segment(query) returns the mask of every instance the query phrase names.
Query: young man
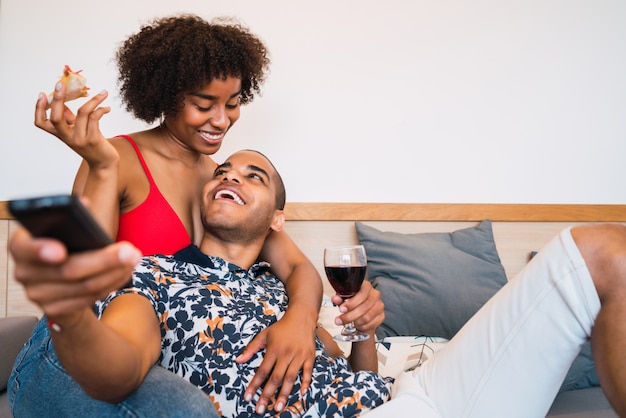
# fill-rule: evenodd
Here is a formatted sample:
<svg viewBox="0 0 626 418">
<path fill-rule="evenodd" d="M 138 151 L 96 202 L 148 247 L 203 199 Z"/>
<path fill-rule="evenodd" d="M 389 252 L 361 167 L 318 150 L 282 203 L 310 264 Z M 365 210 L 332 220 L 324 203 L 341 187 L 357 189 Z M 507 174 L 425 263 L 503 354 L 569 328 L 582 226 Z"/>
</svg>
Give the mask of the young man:
<svg viewBox="0 0 626 418">
<path fill-rule="evenodd" d="M 388 381 L 370 370 L 377 367 L 374 332 L 384 318 L 384 308 L 377 292 L 366 282 L 357 298 L 363 299 L 360 329 L 370 333 L 371 339 L 353 345 L 350 362 L 356 371 L 352 371 L 346 359 L 329 355 L 320 341 L 316 341 L 316 358 L 310 388 L 304 391 L 300 374 L 286 401 L 274 398 L 269 405 L 259 398 L 262 388 L 252 397 L 246 391 L 263 359 L 264 349 L 247 361 L 240 361 L 245 348 L 258 333 L 280 319 L 287 309 L 287 295 L 283 283 L 269 271 L 269 264 L 257 261 L 267 235 L 273 231 L 281 231 L 284 221 L 285 192 L 281 178 L 271 163 L 260 152 L 242 151 L 233 155 L 217 168 L 212 179 L 205 185 L 202 195 L 202 218 L 204 233 L 200 246 L 191 245 L 172 256 L 145 256 L 133 272 L 133 285 L 110 295 L 97 304 L 97 313 L 87 305 L 56 318 L 52 334 L 58 357 L 69 374 L 94 398 L 115 403 L 123 400 L 137 389 L 155 362 L 186 379 L 209 395 L 219 415 L 233 417 L 276 412 L 297 416 L 304 411 L 312 415 L 350 415 L 362 412 L 381 404 L 389 397 Z"/>
<path fill-rule="evenodd" d="M 369 412 L 369 416 L 412 415 L 422 417 L 536 417 L 545 415 L 572 361 L 585 341 L 590 337 L 599 379 L 610 402 L 620 416 L 626 416 L 626 238 L 626 227 L 619 225 L 604 224 L 574 227 L 564 230 L 541 251 L 522 272 L 493 297 L 443 349 L 417 369 L 399 376 L 392 387 L 392 400 Z M 255 261 L 255 239 L 243 244 L 246 237 L 261 233 L 258 228 L 261 219 L 272 228 L 281 225 L 279 211 L 262 210 L 269 194 L 244 192 L 244 188 L 206 185 L 204 210 L 214 221 L 206 227 L 211 233 L 200 249 L 222 255 L 220 262 L 198 253 L 185 255 L 183 260 L 144 260 L 139 273 L 134 276 L 134 283 L 148 303 L 137 294 L 126 294 L 107 298 L 101 322 L 86 308 L 82 315 L 65 317 L 54 343 L 67 339 L 68 369 L 94 394 L 110 390 L 99 386 L 120 378 L 112 371 L 126 371 L 123 380 L 133 382 L 123 390 L 137 386 L 143 372 L 161 354 L 164 366 L 179 370 L 199 387 L 215 386 L 229 407 L 247 407 L 240 399 L 238 375 L 222 375 L 218 366 L 207 376 L 198 372 L 207 357 L 231 363 L 238 350 L 229 346 L 230 337 L 220 340 L 222 334 L 252 333 L 262 325 L 245 315 L 235 324 L 210 316 L 203 326 L 207 333 L 194 333 L 196 346 L 224 341 L 224 345 L 194 358 L 188 344 L 190 331 L 198 324 L 184 311 L 175 313 L 167 309 L 184 301 L 193 305 L 190 311 L 193 319 L 209 307 L 193 298 L 182 299 L 162 290 L 164 285 L 180 285 L 178 270 L 209 262 L 226 270 L 216 276 L 262 274 L 261 265 L 247 271 L 243 269 Z M 112 269 L 130 270 L 130 264 L 119 260 L 121 252 L 112 247 L 80 258 L 71 257 L 62 265 L 83 279 L 83 286 L 99 287 L 101 281 L 111 283 L 116 280 Z M 342 387 L 340 391 L 356 414 L 385 400 L 384 379 L 367 373 L 367 378 Z M 22 232 L 10 241 L 17 267 L 27 269 L 36 264 L 29 257 L 36 242 Z M 121 335 L 127 340 L 129 364 L 119 363 L 112 346 L 105 350 L 99 341 L 105 333 L 98 329 L 109 323 L 108 332 L 116 331 L 105 339 L 113 341 Z M 240 158 L 248 159 L 248 154 L 235 154 L 237 158 L 219 169 L 212 184 L 221 178 L 224 183 L 234 183 L 232 167 L 242 165 Z M 203 289 L 216 304 L 236 292 L 234 288 L 210 285 Z M 264 297 L 263 291 L 253 298 L 261 303 L 264 313 L 281 309 L 282 299 Z M 330 382 L 313 382 L 311 390 L 322 394 L 329 384 L 341 383 L 347 366 L 331 370 L 340 377 Z M 138 332 L 126 315 L 114 315 L 129 310 L 146 321 L 140 338 L 130 332 Z M 324 409 L 328 404 L 316 403 L 313 396 L 311 414 L 333 414 L 336 410 Z M 258 181 L 259 173 L 254 170 L 246 172 L 246 184 Z M 267 281 L 267 294 L 271 294 L 272 279 L 264 275 L 254 286 Z M 90 376 L 89 362 L 102 369 L 96 379 Z M 375 388 L 365 398 L 356 383 Z M 286 408 L 303 406 L 290 395 Z M 157 347 L 159 323 L 164 345 Z M 137 307 L 128 307 L 131 296 L 137 300 Z M 98 362 L 94 354 L 112 357 Z M 62 303 L 49 309 L 65 310 Z M 109 268 L 98 275 L 100 264 Z M 279 405 L 263 405 L 262 409 L 268 410 Z M 223 350 L 231 350 L 231 356 L 222 356 Z M 221 304 L 225 311 L 231 312 L 230 305 Z M 161 301 L 169 303 L 169 307 L 160 306 Z M 351 415 L 343 410 L 336 415 Z M 237 287 L 237 293 L 249 287 Z M 269 162 L 254 160 L 256 165 Z M 92 268 L 91 277 L 85 271 Z M 360 328 L 369 329 L 361 322 Z"/>
</svg>

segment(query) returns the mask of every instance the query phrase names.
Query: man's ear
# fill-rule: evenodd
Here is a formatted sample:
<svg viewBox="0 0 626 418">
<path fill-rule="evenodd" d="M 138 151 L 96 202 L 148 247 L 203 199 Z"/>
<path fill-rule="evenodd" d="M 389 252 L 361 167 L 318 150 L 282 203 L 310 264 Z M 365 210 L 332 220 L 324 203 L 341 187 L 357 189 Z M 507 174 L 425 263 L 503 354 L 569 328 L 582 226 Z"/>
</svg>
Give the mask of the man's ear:
<svg viewBox="0 0 626 418">
<path fill-rule="evenodd" d="M 283 228 L 285 220 L 285 216 L 283 211 L 281 210 L 276 210 L 274 216 L 273 220 L 270 226 L 270 228 L 274 231 L 281 231 Z"/>
</svg>

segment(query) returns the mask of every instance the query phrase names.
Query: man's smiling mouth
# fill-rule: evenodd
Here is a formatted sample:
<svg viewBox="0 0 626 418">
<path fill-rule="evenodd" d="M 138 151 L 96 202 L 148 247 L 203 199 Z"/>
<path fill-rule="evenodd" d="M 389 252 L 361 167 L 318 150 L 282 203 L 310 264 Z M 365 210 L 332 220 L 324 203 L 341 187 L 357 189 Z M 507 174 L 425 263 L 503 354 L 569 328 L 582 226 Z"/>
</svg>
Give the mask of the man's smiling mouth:
<svg viewBox="0 0 626 418">
<path fill-rule="evenodd" d="M 244 205 L 245 203 L 238 194 L 237 194 L 231 190 L 226 189 L 222 189 L 222 190 L 217 191 L 214 196 L 214 199 L 227 199 L 232 200 L 238 204 L 240 205 Z"/>
</svg>

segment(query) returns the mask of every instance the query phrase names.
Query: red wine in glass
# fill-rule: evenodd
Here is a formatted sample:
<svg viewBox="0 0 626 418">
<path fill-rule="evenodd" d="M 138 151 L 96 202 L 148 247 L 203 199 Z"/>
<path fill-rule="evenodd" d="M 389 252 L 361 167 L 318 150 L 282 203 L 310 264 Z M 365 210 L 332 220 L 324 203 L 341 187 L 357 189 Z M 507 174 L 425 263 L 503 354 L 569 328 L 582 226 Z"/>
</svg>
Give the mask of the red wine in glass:
<svg viewBox="0 0 626 418">
<path fill-rule="evenodd" d="M 365 276 L 366 270 L 366 266 L 326 266 L 325 270 L 328 280 L 338 295 L 345 299 L 352 297 L 360 288 Z"/>
<path fill-rule="evenodd" d="M 324 266 L 326 274 L 330 283 L 340 297 L 344 299 L 348 299 L 358 292 L 365 277 L 367 263 L 366 259 L 365 250 L 362 245 L 354 245 L 352 246 L 336 247 L 326 248 L 324 251 Z M 352 342 L 365 340 L 369 338 L 369 334 L 358 331 L 355 327 L 353 323 L 348 323 L 343 328 L 341 334 L 335 335 L 333 338 L 338 341 L 348 341 Z"/>
</svg>

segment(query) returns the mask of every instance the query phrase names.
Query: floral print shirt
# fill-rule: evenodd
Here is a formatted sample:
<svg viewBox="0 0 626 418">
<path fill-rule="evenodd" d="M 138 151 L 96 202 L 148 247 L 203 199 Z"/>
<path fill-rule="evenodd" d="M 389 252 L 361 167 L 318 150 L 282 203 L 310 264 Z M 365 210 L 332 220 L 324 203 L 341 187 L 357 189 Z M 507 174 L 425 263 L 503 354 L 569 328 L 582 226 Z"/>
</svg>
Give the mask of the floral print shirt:
<svg viewBox="0 0 626 418">
<path fill-rule="evenodd" d="M 243 400 L 243 394 L 262 361 L 265 351 L 261 349 L 250 361 L 238 365 L 235 360 L 258 333 L 280 319 L 287 308 L 288 300 L 283 283 L 270 272 L 268 263 L 257 263 L 247 271 L 220 258 L 205 255 L 196 247 L 192 245 L 169 257 L 159 255 L 144 257 L 134 273 L 132 286 L 113 293 L 97 305 L 99 316 L 115 297 L 129 292 L 141 294 L 150 301 L 160 322 L 162 340 L 161 365 L 191 382 L 210 396 L 219 414 L 225 417 L 257 416 L 254 411 L 255 402 L 262 391 L 262 386 L 251 403 Z M 326 354 L 322 343 L 316 339 L 316 358 L 311 386 L 304 395 L 300 395 L 301 375 L 295 383 L 285 409 L 279 413 L 271 409 L 272 400 L 264 416 L 297 417 L 339 416 L 346 417 L 357 416 L 389 399 L 390 380 L 368 371 L 353 372 L 345 357 L 335 358 Z"/>
</svg>

